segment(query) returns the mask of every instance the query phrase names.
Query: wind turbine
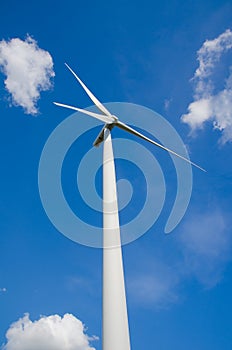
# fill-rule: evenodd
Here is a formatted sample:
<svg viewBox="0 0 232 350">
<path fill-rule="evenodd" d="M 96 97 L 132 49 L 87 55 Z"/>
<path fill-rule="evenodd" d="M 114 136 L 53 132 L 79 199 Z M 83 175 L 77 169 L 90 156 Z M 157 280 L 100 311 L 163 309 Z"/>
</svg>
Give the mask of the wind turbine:
<svg viewBox="0 0 232 350">
<path fill-rule="evenodd" d="M 119 120 L 118 117 L 110 113 L 106 108 L 92 93 L 71 68 L 65 64 L 83 88 L 92 101 L 101 113 L 101 114 L 93 112 L 65 104 L 54 102 L 55 105 L 77 111 L 102 121 L 105 124 L 93 144 L 95 146 L 99 146 L 103 141 L 103 313 L 102 336 L 102 350 L 130 350 L 130 341 L 126 299 L 122 254 L 121 245 L 120 229 L 118 211 L 117 194 L 114 159 L 111 136 L 111 131 L 115 126 L 153 144 L 204 171 L 205 170 L 188 159 L 167 148 L 137 131 Z"/>
</svg>

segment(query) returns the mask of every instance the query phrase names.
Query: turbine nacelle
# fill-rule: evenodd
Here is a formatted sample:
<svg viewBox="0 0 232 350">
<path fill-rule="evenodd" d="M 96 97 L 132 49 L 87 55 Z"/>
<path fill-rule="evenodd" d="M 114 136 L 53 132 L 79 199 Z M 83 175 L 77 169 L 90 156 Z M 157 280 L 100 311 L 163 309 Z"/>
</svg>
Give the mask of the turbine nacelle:
<svg viewBox="0 0 232 350">
<path fill-rule="evenodd" d="M 111 124 L 105 124 L 103 128 L 101 130 L 94 142 L 93 145 L 93 146 L 97 147 L 101 146 L 99 145 L 104 141 L 104 137 L 105 129 Z"/>
<path fill-rule="evenodd" d="M 53 103 L 56 105 L 73 110 L 77 111 L 90 116 L 101 121 L 105 123 L 105 124 L 93 144 L 93 145 L 97 147 L 104 141 L 104 132 L 106 128 L 111 129 L 116 126 L 123 130 L 128 132 L 144 140 L 149 142 L 158 147 L 170 153 L 196 167 L 203 171 L 206 171 L 196 164 L 192 162 L 188 159 L 165 147 L 164 146 L 140 133 L 134 129 L 123 123 L 119 121 L 117 117 L 109 112 L 106 108 L 92 93 L 76 74 L 65 62 L 65 64 L 67 67 L 75 77 L 83 88 L 92 101 L 101 113 L 101 114 L 93 112 L 83 109 L 68 105 L 55 102 Z"/>
<path fill-rule="evenodd" d="M 94 147 L 98 147 L 104 140 L 104 134 L 106 129 L 109 129 L 111 131 L 119 122 L 118 123 L 118 118 L 115 116 L 113 115 L 111 116 L 115 118 L 115 122 L 110 123 L 106 123 L 103 127 L 95 140 L 93 144 Z"/>
</svg>

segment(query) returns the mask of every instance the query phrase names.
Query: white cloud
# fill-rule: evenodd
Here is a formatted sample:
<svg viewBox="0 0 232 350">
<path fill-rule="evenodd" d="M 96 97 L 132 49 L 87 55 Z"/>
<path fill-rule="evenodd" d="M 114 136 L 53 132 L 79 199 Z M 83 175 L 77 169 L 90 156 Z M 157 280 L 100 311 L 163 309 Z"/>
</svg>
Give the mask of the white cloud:
<svg viewBox="0 0 232 350">
<path fill-rule="evenodd" d="M 230 30 L 226 30 L 226 31 L 213 40 L 206 40 L 198 52 L 198 58 L 199 66 L 196 71 L 194 77 L 196 80 L 196 93 L 199 93 L 200 95 L 205 94 L 207 95 L 210 91 L 212 87 L 213 87 L 208 79 L 212 74 L 215 68 L 216 63 L 219 61 L 223 53 L 224 53 L 232 48 L 232 33 Z"/>
<path fill-rule="evenodd" d="M 226 263 L 230 260 L 231 246 L 231 236 L 226 228 L 228 225 L 226 218 L 220 211 L 216 210 L 209 213 L 202 213 L 195 216 L 185 224 L 179 237 L 181 250 L 184 257 L 185 275 L 194 276 L 198 281 L 206 287 L 214 287 L 221 279 Z"/>
<path fill-rule="evenodd" d="M 97 338 L 89 338 L 84 332 L 84 327 L 83 323 L 71 314 L 66 314 L 62 317 L 55 315 L 41 317 L 38 321 L 31 321 L 27 313 L 23 318 L 21 318 L 16 322 L 11 325 L 6 334 L 7 342 L 2 348 L 2 350 L 42 350 L 40 349 L 49 350 L 95 350 L 89 345 L 89 341 Z"/>
<path fill-rule="evenodd" d="M 6 292 L 7 290 L 5 287 L 4 288 L 0 288 L 0 292 Z"/>
<path fill-rule="evenodd" d="M 194 75 L 193 80 L 195 84 L 194 89 L 194 101 L 189 104 L 187 114 L 182 115 L 181 120 L 185 123 L 189 124 L 192 130 L 196 130 L 198 128 L 202 128 L 207 121 L 211 122 L 214 129 L 218 129 L 222 132 L 221 143 L 225 143 L 232 140 L 232 66 L 228 68 L 229 72 L 228 75 L 224 81 L 224 88 L 218 92 L 215 92 L 216 88 L 216 84 L 213 82 L 214 74 L 217 73 L 217 66 L 221 59 L 223 54 L 232 49 L 232 33 L 229 29 L 213 40 L 206 40 L 198 52 L 198 58 L 199 65 Z"/>
<path fill-rule="evenodd" d="M 141 271 L 136 271 L 128 281 L 128 291 L 132 298 L 141 305 L 150 307 L 152 305 L 158 309 L 167 307 L 171 304 L 176 303 L 179 299 L 177 291 L 180 278 L 180 272 L 176 265 L 174 269 L 173 266 L 169 266 L 162 262 L 157 260 L 153 261 L 149 260 L 149 267 Z"/>
<path fill-rule="evenodd" d="M 190 281 L 195 280 L 199 283 L 199 286 L 207 289 L 212 288 L 222 281 L 224 271 L 229 261 L 231 261 L 232 243 L 231 231 L 227 228 L 231 226 L 227 215 L 215 207 L 209 213 L 208 211 L 193 215 L 190 219 L 180 226 L 179 230 L 175 234 L 174 240 L 166 241 L 162 248 L 157 248 L 154 252 L 154 256 L 148 256 L 146 252 L 138 253 L 135 258 L 132 264 L 132 270 L 128 279 L 128 294 L 133 302 L 139 303 L 139 306 L 159 309 L 171 307 L 170 305 L 178 303 L 184 298 L 182 286 Z"/>
<path fill-rule="evenodd" d="M 10 94 L 14 105 L 23 107 L 26 113 L 34 115 L 38 113 L 38 110 L 36 104 L 40 96 L 41 91 L 49 90 L 52 86 L 51 79 L 55 75 L 53 69 L 53 61 L 51 55 L 46 51 L 39 48 L 36 41 L 29 36 L 23 41 L 17 37 L 8 41 L 8 42 L 4 40 L 0 41 L 0 68 L 6 76 L 5 87 Z"/>
<path fill-rule="evenodd" d="M 165 99 L 164 103 L 164 107 L 165 111 L 169 111 L 168 110 L 172 101 L 172 98 L 168 98 L 170 99 Z"/>
</svg>

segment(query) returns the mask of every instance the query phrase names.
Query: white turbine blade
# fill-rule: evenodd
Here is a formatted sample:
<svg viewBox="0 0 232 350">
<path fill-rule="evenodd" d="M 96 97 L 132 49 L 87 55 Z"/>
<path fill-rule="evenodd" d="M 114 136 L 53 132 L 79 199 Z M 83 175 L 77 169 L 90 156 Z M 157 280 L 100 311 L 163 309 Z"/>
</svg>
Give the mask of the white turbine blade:
<svg viewBox="0 0 232 350">
<path fill-rule="evenodd" d="M 108 116 L 111 116 L 111 114 L 104 106 L 93 94 L 86 86 L 76 74 L 69 66 L 66 62 L 65 64 L 67 68 L 68 68 L 78 81 L 86 92 L 92 101 L 101 112 Z"/>
<path fill-rule="evenodd" d="M 115 125 L 122 129 L 149 142 L 165 150 L 174 155 L 187 162 L 205 172 L 207 171 L 196 164 L 192 162 L 188 159 L 167 148 L 160 144 L 155 141 L 154 141 L 142 134 L 130 127 L 123 123 L 119 122 L 115 123 Z"/>
<path fill-rule="evenodd" d="M 55 105 L 69 109 L 70 109 L 81 112 L 82 113 L 90 116 L 100 120 L 105 123 L 109 124 L 114 122 L 115 121 L 113 117 L 111 116 L 106 116 L 92 112 L 82 109 L 72 106 L 55 102 L 53 102 Z"/>
</svg>

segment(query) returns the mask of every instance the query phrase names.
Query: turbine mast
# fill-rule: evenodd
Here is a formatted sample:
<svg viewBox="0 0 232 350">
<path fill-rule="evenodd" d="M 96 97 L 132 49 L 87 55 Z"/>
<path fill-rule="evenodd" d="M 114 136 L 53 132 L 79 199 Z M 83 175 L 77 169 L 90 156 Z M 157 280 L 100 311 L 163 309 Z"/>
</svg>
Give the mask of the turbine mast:
<svg viewBox="0 0 232 350">
<path fill-rule="evenodd" d="M 125 289 L 123 265 L 122 257 L 121 242 L 118 209 L 116 184 L 114 159 L 110 129 L 106 128 L 104 131 L 103 156 L 103 314 L 102 337 L 102 350 L 130 350 L 130 342 L 128 320 Z"/>
</svg>

